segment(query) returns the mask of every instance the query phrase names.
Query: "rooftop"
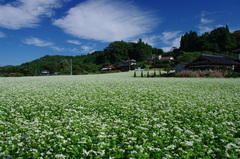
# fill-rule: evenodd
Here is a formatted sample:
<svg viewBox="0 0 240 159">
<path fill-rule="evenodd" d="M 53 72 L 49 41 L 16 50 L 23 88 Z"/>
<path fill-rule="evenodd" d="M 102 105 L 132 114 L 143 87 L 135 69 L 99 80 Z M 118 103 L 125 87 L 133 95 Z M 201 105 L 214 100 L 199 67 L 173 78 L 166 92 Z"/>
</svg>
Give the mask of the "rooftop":
<svg viewBox="0 0 240 159">
<path fill-rule="evenodd" d="M 200 65 L 225 65 L 230 66 L 235 65 L 239 65 L 239 63 L 235 61 L 235 59 L 229 56 L 225 55 L 216 54 L 214 55 L 202 55 L 200 56 L 195 60 L 187 64 L 187 66 Z"/>
</svg>

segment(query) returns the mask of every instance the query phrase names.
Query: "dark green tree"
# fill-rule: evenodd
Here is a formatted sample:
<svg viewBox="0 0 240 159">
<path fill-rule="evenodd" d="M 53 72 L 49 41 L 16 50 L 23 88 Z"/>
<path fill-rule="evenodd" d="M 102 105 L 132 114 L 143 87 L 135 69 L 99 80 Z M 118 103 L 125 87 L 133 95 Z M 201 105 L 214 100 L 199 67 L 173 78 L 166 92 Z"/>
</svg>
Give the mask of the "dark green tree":
<svg viewBox="0 0 240 159">
<path fill-rule="evenodd" d="M 187 33 L 181 37 L 180 45 L 180 49 L 184 51 L 195 51 L 197 49 L 198 45 L 197 46 L 198 37 L 197 33 L 193 31 L 190 31 L 190 33 Z"/>
<path fill-rule="evenodd" d="M 139 61 L 145 60 L 148 55 L 152 55 L 152 47 L 146 43 L 143 42 L 142 39 L 137 40 L 139 41 L 134 45 L 134 59 L 138 60 Z"/>
<path fill-rule="evenodd" d="M 225 27 L 220 27 L 211 31 L 209 35 L 209 40 L 210 46 L 211 51 L 222 52 L 231 50 L 232 46 L 232 42 L 230 33 L 227 25 L 225 29 Z"/>
<path fill-rule="evenodd" d="M 233 31 L 232 36 L 233 46 L 233 50 L 236 49 L 240 48 L 240 31 L 239 30 L 234 32 Z"/>
<path fill-rule="evenodd" d="M 124 61 L 128 59 L 129 58 L 128 55 L 128 44 L 126 42 L 122 41 L 117 41 L 110 43 L 109 46 L 104 49 L 104 51 L 106 54 L 106 55 L 111 63 L 115 63 Z"/>
</svg>

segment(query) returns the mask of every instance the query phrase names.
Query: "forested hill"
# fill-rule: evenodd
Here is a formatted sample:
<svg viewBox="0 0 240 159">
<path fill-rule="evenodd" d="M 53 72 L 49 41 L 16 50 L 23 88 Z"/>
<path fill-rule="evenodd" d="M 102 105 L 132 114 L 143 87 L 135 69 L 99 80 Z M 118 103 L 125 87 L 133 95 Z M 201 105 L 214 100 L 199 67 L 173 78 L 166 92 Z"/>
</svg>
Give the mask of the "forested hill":
<svg viewBox="0 0 240 159">
<path fill-rule="evenodd" d="M 29 62 L 23 64 L 19 66 L 9 67 L 4 67 L 0 68 L 0 74 L 8 74 L 11 72 L 17 72 L 23 75 L 39 75 L 42 70 L 48 70 L 51 74 L 55 73 L 64 74 L 69 74 L 69 68 L 72 63 L 73 74 L 79 74 L 89 72 L 97 72 L 103 67 L 107 65 L 118 65 L 125 61 L 130 59 L 134 59 L 138 61 L 144 61 L 148 55 L 157 54 L 164 54 L 162 49 L 153 48 L 148 44 L 139 39 L 137 43 L 120 41 L 116 41 L 111 43 L 102 51 L 96 51 L 92 53 L 87 55 L 73 56 L 63 56 L 59 55 L 51 56 L 47 55 L 39 59 Z"/>
<path fill-rule="evenodd" d="M 175 63 L 185 62 L 189 62 L 194 59 L 200 54 L 205 53 L 212 54 L 216 53 L 221 54 L 225 54 L 233 56 L 236 56 L 230 53 L 236 49 L 240 48 L 240 32 L 239 30 L 232 33 L 229 31 L 228 26 L 224 27 L 220 27 L 213 30 L 209 33 L 205 33 L 199 36 L 197 32 L 191 31 L 183 35 L 180 42 L 180 48 L 174 48 L 173 51 L 166 53 L 161 49 L 154 48 L 140 39 L 136 43 L 130 42 L 120 41 L 116 41 L 109 44 L 104 50 L 100 51 L 96 51 L 90 54 L 77 56 L 63 56 L 59 55 L 51 56 L 47 55 L 39 59 L 29 62 L 23 64 L 19 66 L 0 67 L 0 76 L 7 76 L 9 73 L 16 72 L 22 75 L 39 75 L 42 70 L 49 70 L 51 74 L 55 73 L 64 74 L 69 74 L 69 69 L 71 64 L 73 70 L 73 74 L 80 74 L 88 72 L 95 72 L 99 71 L 103 67 L 109 65 L 118 65 L 125 61 L 130 59 L 134 59 L 138 62 L 142 61 L 146 61 L 146 57 L 150 55 L 174 56 L 175 60 Z"/>
</svg>

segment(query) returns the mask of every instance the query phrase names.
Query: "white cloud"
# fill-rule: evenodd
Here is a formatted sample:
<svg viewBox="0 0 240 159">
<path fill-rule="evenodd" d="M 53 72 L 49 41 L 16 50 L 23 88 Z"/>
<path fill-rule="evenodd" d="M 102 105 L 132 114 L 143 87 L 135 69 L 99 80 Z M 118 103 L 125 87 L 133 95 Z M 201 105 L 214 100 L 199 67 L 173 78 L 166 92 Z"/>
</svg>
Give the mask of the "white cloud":
<svg viewBox="0 0 240 159">
<path fill-rule="evenodd" d="M 38 39 L 39 38 L 31 37 L 33 38 L 28 38 L 23 40 L 24 43 L 29 45 L 33 45 L 41 47 L 52 46 L 53 44 L 53 43 L 46 41 Z"/>
<path fill-rule="evenodd" d="M 179 48 L 180 46 L 181 34 L 182 36 L 181 31 L 172 31 L 170 32 L 163 32 L 161 36 L 160 37 L 161 41 L 165 44 L 168 45 L 163 47 L 162 48 L 165 53 L 166 52 L 170 51 L 173 47 Z"/>
<path fill-rule="evenodd" d="M 71 52 L 77 53 L 81 53 L 80 52 L 77 48 L 72 48 L 68 50 Z"/>
<path fill-rule="evenodd" d="M 179 38 L 181 34 L 180 35 L 181 31 L 173 31 L 171 32 L 163 32 L 161 37 L 161 41 L 162 39 L 163 43 L 168 44 L 173 44 L 173 41 L 177 41 L 175 40 Z"/>
<path fill-rule="evenodd" d="M 72 44 L 79 45 L 82 43 L 77 40 L 67 40 L 67 42 Z"/>
<path fill-rule="evenodd" d="M 218 17 L 219 14 L 222 14 L 222 12 L 212 12 L 202 11 L 198 17 L 200 17 L 200 22 L 198 26 L 199 31 L 198 32 L 199 34 L 203 34 L 207 32 L 210 32 L 215 28 L 219 26 L 222 26 L 220 25 L 214 24 L 215 21 L 213 17 L 216 17 L 214 18 Z"/>
<path fill-rule="evenodd" d="M 0 30 L 0 38 L 3 38 L 7 36 L 2 32 Z"/>
<path fill-rule="evenodd" d="M 139 35 L 150 32 L 152 28 L 156 25 L 156 21 L 154 19 L 149 13 L 143 12 L 131 3 L 124 1 L 100 0 L 89 0 L 81 4 L 69 10 L 66 16 L 61 19 L 55 20 L 53 24 L 63 29 L 65 32 L 80 38 L 91 39 L 106 42 L 110 42 L 118 40 L 129 40 Z"/>
<path fill-rule="evenodd" d="M 202 17 L 200 21 L 201 21 L 202 24 L 205 24 L 213 22 L 214 21 L 203 17 Z"/>
<path fill-rule="evenodd" d="M 50 48 L 56 51 L 61 52 L 59 51 L 64 51 L 65 49 L 66 48 L 55 46 L 51 46 Z"/>
<path fill-rule="evenodd" d="M 176 47 L 179 48 L 180 46 L 181 36 L 178 37 L 174 38 L 176 39 L 173 39 L 172 43 L 172 47 Z"/>
<path fill-rule="evenodd" d="M 46 47 L 58 52 L 63 52 L 63 51 L 67 52 L 65 51 L 69 52 L 80 53 L 80 50 L 79 50 L 75 48 L 68 48 L 60 47 L 51 42 L 43 40 L 40 39 L 35 37 L 30 37 L 32 38 L 27 38 L 22 41 L 24 43 L 30 45 L 32 45 L 40 47 Z M 81 49 L 83 49 L 83 52 L 89 51 L 93 48 L 85 46 L 81 46 Z"/>
<path fill-rule="evenodd" d="M 156 46 L 159 41 L 159 40 L 161 37 L 162 36 L 154 35 L 152 36 L 147 36 L 142 38 L 143 42 L 147 43 L 153 47 Z M 137 41 L 138 40 L 134 41 L 137 42 Z"/>
<path fill-rule="evenodd" d="M 40 21 L 41 18 L 45 16 L 50 17 L 52 16 L 53 12 L 53 8 L 57 8 L 60 7 L 61 0 L 16 0 L 16 1 L 7 3 L 6 5 L 0 5 L 0 26 L 5 28 L 12 29 L 18 29 L 28 27 L 26 28 L 36 27 Z"/>
<path fill-rule="evenodd" d="M 147 43 L 153 47 L 159 47 L 157 46 L 161 45 L 161 50 L 162 48 L 164 52 L 168 52 L 169 51 L 174 47 L 179 48 L 180 46 L 180 42 L 182 34 L 182 32 L 180 31 L 168 31 L 164 32 L 160 35 L 147 36 L 142 38 L 143 42 Z M 137 40 L 136 40 L 133 42 L 137 42 Z"/>
<path fill-rule="evenodd" d="M 211 17 L 211 14 L 215 14 L 213 13 L 211 13 L 206 11 L 202 11 L 200 14 L 200 25 L 203 25 L 208 24 L 213 22 L 214 20 L 209 18 L 210 15 Z M 207 16 L 208 16 L 208 18 L 206 18 Z"/>
<path fill-rule="evenodd" d="M 199 33 L 201 34 L 212 31 L 213 29 L 213 27 L 207 26 L 203 26 L 201 25 L 197 28 L 199 28 Z"/>
<path fill-rule="evenodd" d="M 169 52 L 172 48 L 173 47 L 162 47 L 161 49 L 165 52 Z"/>
<path fill-rule="evenodd" d="M 81 50 L 82 48 L 84 53 L 88 53 L 91 52 L 91 51 L 93 48 L 89 46 L 85 45 L 83 45 L 82 47 L 81 45 Z"/>
</svg>

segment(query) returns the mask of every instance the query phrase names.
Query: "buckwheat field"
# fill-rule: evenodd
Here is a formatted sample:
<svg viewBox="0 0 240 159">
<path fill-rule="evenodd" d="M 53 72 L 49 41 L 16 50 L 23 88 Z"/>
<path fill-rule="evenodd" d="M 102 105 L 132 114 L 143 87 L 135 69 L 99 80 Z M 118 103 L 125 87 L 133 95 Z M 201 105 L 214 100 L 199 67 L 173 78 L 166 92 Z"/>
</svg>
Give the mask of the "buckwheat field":
<svg viewBox="0 0 240 159">
<path fill-rule="evenodd" d="M 208 78 L 133 78 L 133 72 L 128 73 L 119 73 L 99 75 L 64 76 L 0 78 L 0 158 L 6 159 L 25 158 L 107 158 L 111 159 L 120 158 L 240 158 L 240 79 Z"/>
</svg>

